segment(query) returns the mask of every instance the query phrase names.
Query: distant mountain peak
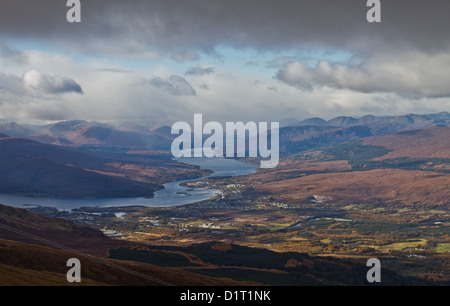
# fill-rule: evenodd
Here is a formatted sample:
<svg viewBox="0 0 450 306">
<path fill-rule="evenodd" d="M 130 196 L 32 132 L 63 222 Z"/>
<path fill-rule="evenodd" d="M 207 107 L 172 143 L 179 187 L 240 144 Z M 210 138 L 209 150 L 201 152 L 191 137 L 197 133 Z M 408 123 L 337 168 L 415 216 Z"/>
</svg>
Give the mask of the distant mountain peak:
<svg viewBox="0 0 450 306">
<path fill-rule="evenodd" d="M 296 126 L 327 126 L 330 124 L 325 120 L 321 118 L 315 117 L 313 118 L 311 118 L 300 121 Z"/>
<path fill-rule="evenodd" d="M 339 116 L 328 121 L 328 124 L 332 126 L 345 126 L 354 125 L 359 123 L 359 120 L 352 117 L 346 116 Z"/>
<path fill-rule="evenodd" d="M 445 111 L 434 114 L 412 114 L 392 116 L 377 116 L 370 114 L 357 118 L 349 116 L 339 116 L 327 121 L 319 117 L 310 118 L 290 124 L 288 126 L 330 126 L 341 127 L 355 125 L 366 125 L 386 123 L 401 125 L 411 125 L 412 127 L 419 128 L 437 125 L 446 126 L 450 125 L 450 113 Z"/>
</svg>

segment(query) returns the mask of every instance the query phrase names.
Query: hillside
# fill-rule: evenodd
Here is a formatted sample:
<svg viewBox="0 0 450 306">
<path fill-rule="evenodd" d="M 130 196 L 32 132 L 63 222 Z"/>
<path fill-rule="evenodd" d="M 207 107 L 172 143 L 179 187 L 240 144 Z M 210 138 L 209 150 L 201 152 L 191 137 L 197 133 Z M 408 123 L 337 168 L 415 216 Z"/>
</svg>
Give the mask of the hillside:
<svg viewBox="0 0 450 306">
<path fill-rule="evenodd" d="M 267 250 L 213 242 L 194 245 L 186 247 L 146 246 L 136 243 L 107 238 L 99 231 L 61 219 L 44 217 L 23 209 L 8 207 L 0 205 L 0 285 L 68 285 L 65 275 L 68 269 L 65 264 L 69 258 L 78 258 L 82 264 L 82 283 L 77 285 L 113 285 L 126 286 L 171 284 L 185 286 L 230 286 L 259 284 L 270 285 L 318 285 L 323 284 L 346 285 L 365 285 L 365 264 L 354 261 L 315 257 L 293 252 L 281 253 Z M 383 270 L 385 284 L 424 284 L 419 279 L 401 277 L 389 270 Z"/>
<path fill-rule="evenodd" d="M 166 150 L 170 149 L 171 140 L 170 129 L 167 134 L 167 129 L 161 128 L 154 131 L 150 131 L 144 128 L 131 130 L 121 127 L 126 130 L 121 130 L 104 123 L 90 122 L 79 120 L 73 120 L 71 121 L 63 121 L 48 125 L 38 126 L 22 125 L 14 122 L 10 123 L 0 124 L 0 132 L 16 137 L 23 137 L 43 143 L 65 146 L 77 147 L 84 146 L 88 148 L 93 146 L 98 147 L 127 147 L 131 148 L 140 147 L 157 150 Z"/>
<path fill-rule="evenodd" d="M 380 117 L 369 115 L 359 118 L 348 117 L 344 116 L 334 118 L 327 121 L 320 118 L 312 118 L 292 123 L 288 126 L 284 126 L 280 128 L 280 150 L 282 155 L 287 156 L 312 149 L 333 145 L 351 140 L 364 139 L 380 135 L 384 135 L 402 131 L 406 131 L 435 127 L 448 127 L 450 124 L 450 113 L 442 112 L 444 113 L 421 115 L 412 114 L 403 116 L 380 116 Z"/>
<path fill-rule="evenodd" d="M 118 286 L 159 286 L 163 285 L 194 286 L 226 286 L 249 285 L 249 282 L 240 282 L 225 278 L 205 276 L 186 271 L 155 266 L 150 264 L 119 260 L 115 260 L 78 254 L 73 252 L 4 240 L 0 240 L 0 285 L 15 286 L 37 285 L 44 286 L 62 286 L 66 285 L 97 286 L 113 285 Z M 81 283 L 72 284 L 67 282 L 66 275 L 69 268 L 66 267 L 67 260 L 74 257 L 80 260 L 82 269 L 81 274 Z"/>
<path fill-rule="evenodd" d="M 171 143 L 175 135 L 172 135 L 170 126 L 163 126 L 153 129 L 132 123 L 111 124 L 95 122 L 89 122 L 82 120 L 74 120 L 70 121 L 63 121 L 41 126 L 20 124 L 13 122 L 0 124 L 0 133 L 16 137 L 23 137 L 43 143 L 63 146 L 78 147 L 88 150 L 125 153 L 130 152 L 143 152 L 147 150 L 157 150 L 170 151 Z M 331 145 L 351 140 L 364 138 L 376 135 L 382 135 L 400 131 L 419 129 L 438 126 L 444 127 L 450 125 L 450 114 L 446 112 L 435 114 L 411 114 L 403 116 L 377 116 L 369 115 L 358 118 L 342 116 L 327 120 L 319 118 L 312 118 L 301 121 L 294 119 L 285 120 L 289 125 L 282 124 L 280 130 L 280 146 L 281 154 L 288 155 L 324 146 Z"/>
<path fill-rule="evenodd" d="M 329 197 L 335 202 L 347 203 L 370 202 L 399 202 L 412 204 L 416 202 L 426 203 L 427 207 L 442 206 L 447 207 L 450 196 L 450 175 L 448 174 L 417 171 L 410 171 L 395 169 L 377 169 L 368 171 L 357 171 L 337 173 L 315 174 L 302 177 L 278 181 L 254 186 L 271 193 L 295 200 L 304 200 L 315 195 L 320 195 Z"/>
<path fill-rule="evenodd" d="M 0 204 L 0 239 L 9 240 L 30 244 L 35 244 L 43 246 L 48 246 L 45 242 L 37 240 L 29 236 L 5 229 L 4 226 L 40 237 L 89 254 L 99 256 L 106 256 L 108 248 L 120 246 L 126 244 L 106 237 L 102 232 L 85 225 L 79 225 L 69 221 L 59 218 L 53 218 L 41 216 L 25 209 L 11 207 Z"/>
<path fill-rule="evenodd" d="M 252 184 L 257 191 L 273 194 L 284 199 L 299 200 L 305 200 L 315 195 L 322 195 L 333 199 L 333 202 L 379 202 L 419 203 L 428 207 L 441 206 L 448 206 L 450 179 L 450 127 L 431 127 L 423 129 L 404 131 L 358 139 L 329 146 L 325 146 L 297 154 L 283 159 L 277 168 L 268 170 L 261 170 L 255 174 L 244 178 L 244 182 Z"/>
<path fill-rule="evenodd" d="M 127 131 L 119 131 L 109 127 L 97 126 L 88 126 L 78 129 L 67 129 L 60 133 L 55 133 L 56 125 L 53 126 L 34 134 L 29 138 L 42 142 L 59 145 L 82 146 L 87 145 L 118 146 L 119 147 L 144 147 L 156 149 L 165 149 L 170 148 L 170 144 L 169 140 L 158 135 L 145 135 L 137 132 Z"/>
<path fill-rule="evenodd" d="M 147 152 L 143 155 L 136 156 L 84 151 L 73 148 L 44 144 L 23 138 L 8 137 L 0 139 L 0 193 L 17 194 L 70 198 L 84 198 L 152 196 L 154 191 L 161 189 L 163 183 L 183 178 L 200 177 L 206 172 L 197 167 L 178 163 L 171 160 L 169 155 L 156 152 Z"/>
<path fill-rule="evenodd" d="M 317 148 L 331 145 L 356 139 L 360 139 L 371 136 L 373 135 L 369 127 L 363 126 L 335 127 L 313 126 L 300 126 L 298 127 L 288 127 L 280 128 L 280 154 L 284 156 Z"/>
<path fill-rule="evenodd" d="M 364 139 L 363 143 L 369 145 L 382 146 L 392 151 L 380 157 L 375 158 L 374 160 L 382 160 L 402 157 L 417 158 L 445 158 L 450 159 L 450 127 L 431 127 L 431 128 L 398 132 Z"/>
<path fill-rule="evenodd" d="M 359 125 L 371 126 L 375 128 L 383 126 L 386 133 L 389 128 L 392 133 L 392 131 L 407 129 L 419 129 L 437 125 L 444 126 L 448 126 L 450 122 L 450 113 L 446 112 L 440 112 L 442 113 L 430 114 L 411 114 L 400 116 L 378 116 L 368 115 L 358 118 L 346 116 L 340 116 L 329 120 L 325 120 L 321 118 L 311 118 L 304 120 L 290 123 L 291 126 L 330 126 L 339 127 Z"/>
<path fill-rule="evenodd" d="M 104 259 L 110 248 L 131 247 L 136 245 L 126 241 L 114 240 L 106 237 L 99 231 L 86 226 L 79 225 L 62 219 L 43 217 L 27 210 L 0 205 L 0 285 L 7 285 L 38 285 L 68 285 L 65 275 L 68 269 L 65 264 L 69 258 L 77 257 L 82 263 L 82 285 L 162 285 L 158 282 L 155 282 L 152 278 L 177 285 L 241 285 L 245 283 L 225 279 L 205 276 L 183 271 L 158 267 L 150 264 Z M 137 274 L 143 273 L 146 277 L 142 277 Z"/>
<path fill-rule="evenodd" d="M 21 138 L 0 138 L 0 145 L 0 189 L 1 193 L 33 195 L 42 195 L 54 197 L 79 198 L 88 197 L 116 197 L 139 196 L 150 196 L 159 188 L 157 184 L 148 184 L 131 180 L 126 178 L 110 176 L 92 171 L 111 161 L 91 154 L 42 144 Z"/>
<path fill-rule="evenodd" d="M 0 124 L 0 132 L 13 137 L 24 137 L 29 136 L 41 129 L 41 127 L 37 126 L 21 124 L 14 122 L 10 122 L 8 123 L 4 123 Z"/>
<path fill-rule="evenodd" d="M 293 252 L 284 253 L 223 243 L 212 242 L 183 247 L 157 246 L 148 246 L 121 240 L 114 240 L 106 237 L 99 231 L 61 219 L 44 217 L 29 211 L 0 205 L 0 285 L 68 285 L 65 275 L 68 269 L 65 264 L 69 258 L 78 258 L 82 264 L 82 283 L 77 285 L 111 285 L 128 286 L 145 285 L 150 286 L 167 284 L 197 286 L 230 286 L 260 284 L 269 285 L 319 285 L 323 284 L 344 285 L 364 285 L 366 266 L 361 262 L 329 258 L 321 258 Z M 402 277 L 389 270 L 383 270 L 384 284 L 424 284 L 420 279 Z"/>
<path fill-rule="evenodd" d="M 136 248 L 125 248 L 113 249 L 109 252 L 111 258 L 144 262 L 151 262 L 159 259 L 161 265 L 173 265 L 197 273 L 217 277 L 228 277 L 235 280 L 256 282 L 264 285 L 283 286 L 340 285 L 355 285 L 359 286 L 368 284 L 365 278 L 366 268 L 364 264 L 355 260 L 349 260 L 326 257 L 310 256 L 306 254 L 294 252 L 276 252 L 265 249 L 246 247 L 232 244 L 213 241 L 184 247 L 157 246 Z M 383 269 L 384 285 L 416 285 L 427 284 L 418 278 L 403 277 L 387 269 Z"/>
</svg>

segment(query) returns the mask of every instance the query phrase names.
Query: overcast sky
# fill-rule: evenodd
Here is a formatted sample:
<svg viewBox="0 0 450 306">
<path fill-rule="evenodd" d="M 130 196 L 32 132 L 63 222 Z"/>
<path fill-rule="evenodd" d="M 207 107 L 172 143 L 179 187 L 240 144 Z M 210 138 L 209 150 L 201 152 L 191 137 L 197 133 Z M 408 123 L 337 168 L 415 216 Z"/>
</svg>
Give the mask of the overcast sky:
<svg viewBox="0 0 450 306">
<path fill-rule="evenodd" d="M 79 119 L 105 121 L 127 120 L 165 124 L 178 120 L 192 120 L 194 113 L 202 113 L 206 121 L 276 121 L 285 118 L 305 119 L 311 117 L 332 118 L 341 115 L 360 116 L 368 114 L 385 115 L 450 111 L 450 2 L 446 0 L 381 0 L 382 23 L 367 23 L 366 0 L 139 0 L 119 1 L 81 0 L 81 23 L 67 23 L 66 18 L 66 0 L 0 0 L 0 119 L 27 122 Z"/>
</svg>

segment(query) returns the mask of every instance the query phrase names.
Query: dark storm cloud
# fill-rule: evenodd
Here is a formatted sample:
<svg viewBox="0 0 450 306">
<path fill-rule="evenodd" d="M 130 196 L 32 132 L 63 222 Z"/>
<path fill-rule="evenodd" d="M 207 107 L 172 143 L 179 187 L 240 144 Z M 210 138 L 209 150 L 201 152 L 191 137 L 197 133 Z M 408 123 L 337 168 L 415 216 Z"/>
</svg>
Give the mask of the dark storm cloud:
<svg viewBox="0 0 450 306">
<path fill-rule="evenodd" d="M 170 93 L 176 96 L 195 96 L 196 92 L 189 83 L 185 79 L 181 77 L 176 75 L 171 75 L 168 79 L 164 79 L 160 77 L 155 77 L 149 81 L 152 86 L 160 89 Z"/>
<path fill-rule="evenodd" d="M 251 47 L 264 50 L 276 50 L 300 47 L 304 45 L 347 49 L 357 53 L 374 52 L 379 50 L 403 48 L 415 48 L 428 51 L 436 51 L 449 47 L 450 37 L 448 13 L 450 9 L 450 2 L 446 0 L 396 0 L 382 1 L 382 22 L 377 24 L 368 23 L 366 19 L 367 8 L 365 0 L 274 0 L 270 1 L 250 0 L 192 0 L 188 1 L 166 0 L 103 1 L 97 0 L 82 1 L 82 21 L 79 25 L 66 23 L 66 1 L 56 0 L 27 1 L 23 0 L 2 0 L 0 6 L 0 33 L 11 37 L 26 37 L 67 44 L 73 48 L 88 52 L 115 52 L 138 53 L 149 48 L 185 60 L 186 54 L 195 59 L 195 52 L 213 52 L 218 45 L 226 45 L 238 48 Z"/>
<path fill-rule="evenodd" d="M 450 0 L 381 0 L 382 23 L 370 23 L 366 21 L 367 0 L 191 0 L 187 1 L 175 0 L 81 0 L 82 23 L 67 23 L 66 18 L 67 9 L 65 0 L 0 0 L 0 37 L 6 41 L 17 39 L 21 42 L 40 43 L 43 49 L 63 48 L 89 55 L 120 56 L 140 59 L 155 56 L 170 58 L 177 62 L 198 61 L 203 53 L 222 59 L 219 46 L 240 49 L 251 48 L 261 52 L 272 51 L 281 57 L 268 63 L 266 68 L 275 69 L 277 80 L 306 91 L 327 87 L 365 93 L 392 93 L 408 97 L 421 98 L 449 97 L 450 67 Z M 197 93 L 186 80 L 179 76 L 172 76 L 166 79 L 157 77 L 147 82 L 153 86 L 177 96 L 193 96 Z M 296 56 L 289 57 L 290 50 L 317 50 L 316 48 L 346 53 L 353 57 L 347 62 L 335 63 L 325 55 L 316 67 L 307 66 L 315 64 Z M 81 86 L 73 80 L 61 77 L 41 75 L 38 91 L 47 93 L 82 92 Z M 2 57 L 11 62 L 25 61 L 27 52 L 22 52 L 13 48 L 3 47 Z M 191 67 L 185 74 L 191 76 L 212 73 L 208 68 Z"/>
<path fill-rule="evenodd" d="M 84 93 L 80 85 L 72 79 L 64 76 L 44 74 L 36 70 L 32 69 L 25 72 L 23 76 L 23 84 L 28 90 L 50 94 L 76 93 L 80 94 Z"/>
<path fill-rule="evenodd" d="M 2 91 L 17 96 L 34 96 L 51 95 L 69 93 L 75 93 L 82 94 L 83 91 L 80 85 L 72 79 L 64 76 L 45 74 L 33 69 L 24 72 L 23 77 L 19 77 L 1 72 L 0 73 L 0 91 Z"/>
</svg>

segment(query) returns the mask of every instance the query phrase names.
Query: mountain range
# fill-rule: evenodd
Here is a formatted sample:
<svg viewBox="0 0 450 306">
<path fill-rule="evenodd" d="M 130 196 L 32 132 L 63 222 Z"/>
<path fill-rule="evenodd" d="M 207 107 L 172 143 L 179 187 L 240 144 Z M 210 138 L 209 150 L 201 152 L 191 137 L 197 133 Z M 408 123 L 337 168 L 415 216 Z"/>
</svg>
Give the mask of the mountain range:
<svg viewBox="0 0 450 306">
<path fill-rule="evenodd" d="M 178 135 L 172 135 L 170 126 L 163 126 L 151 130 L 145 126 L 132 124 L 124 125 L 117 125 L 79 120 L 63 121 L 47 125 L 29 125 L 12 122 L 0 124 L 0 133 L 14 137 L 28 138 L 42 143 L 91 149 L 97 147 L 108 147 L 145 148 L 155 150 L 169 150 L 173 139 Z M 413 114 L 401 116 L 375 116 L 369 115 L 359 118 L 340 116 L 327 121 L 320 118 L 312 118 L 301 121 L 295 119 L 285 120 L 288 124 L 280 128 L 280 143 L 285 145 L 289 143 L 309 140 L 312 147 L 316 144 L 326 143 L 328 139 L 334 142 L 390 133 L 403 130 L 418 129 L 434 126 L 450 126 L 450 113 L 446 112 L 421 115 Z M 290 150 L 298 150 L 309 144 L 296 146 Z"/>
<path fill-rule="evenodd" d="M 280 128 L 280 154 L 291 154 L 323 146 L 336 144 L 342 142 L 374 136 L 388 134 L 403 131 L 428 128 L 429 127 L 450 127 L 450 113 L 446 112 L 440 112 L 442 113 L 421 115 L 413 114 L 401 116 L 376 116 L 368 115 L 360 118 L 346 117 L 337 117 L 327 121 L 320 118 L 313 118 L 295 122 L 291 121 L 289 125 Z"/>
<path fill-rule="evenodd" d="M 382 125 L 390 124 L 399 127 L 399 126 L 415 128 L 423 128 L 436 125 L 448 126 L 450 122 L 450 113 L 446 112 L 442 112 L 434 114 L 411 114 L 399 116 L 378 116 L 368 115 L 358 118 L 347 116 L 341 116 L 328 120 L 328 121 L 321 118 L 311 118 L 300 121 L 293 119 L 287 122 L 289 126 L 330 126 L 339 127 L 355 125 L 371 125 L 384 124 Z"/>
<path fill-rule="evenodd" d="M 74 120 L 40 126 L 36 125 L 24 125 L 12 122 L 0 124 L 0 193 L 8 193 L 25 195 L 80 198 L 89 197 L 113 197 L 152 196 L 154 191 L 162 188 L 163 183 L 178 179 L 198 177 L 204 174 L 196 167 L 181 164 L 171 160 L 170 145 L 176 135 L 172 135 L 170 127 L 164 126 L 151 130 L 143 126 L 134 125 L 122 126 L 122 130 L 109 124 Z M 435 150 L 440 147 L 439 142 L 447 143 L 441 136 L 450 124 L 450 113 L 440 113 L 438 114 L 377 117 L 373 116 L 365 116 L 359 119 L 351 117 L 339 117 L 326 121 L 317 117 L 280 128 L 280 154 L 284 158 L 313 149 L 364 139 L 373 144 L 391 143 L 393 148 L 403 142 L 406 146 L 415 141 L 408 138 L 419 139 L 421 143 L 433 135 L 433 144 L 407 149 L 417 155 L 419 151 L 428 150 L 426 155 L 432 156 L 430 150 Z M 416 137 L 411 136 L 416 129 L 428 130 Z M 429 132 L 431 127 L 441 128 L 444 130 Z M 395 136 L 389 136 L 397 132 L 401 140 L 396 140 Z M 448 150 L 444 145 L 443 150 Z"/>
<path fill-rule="evenodd" d="M 356 221 L 341 226 L 359 225 L 363 222 L 397 222 L 411 217 L 416 222 L 444 221 L 449 204 L 450 136 L 448 113 L 431 115 L 415 115 L 381 118 L 366 116 L 365 122 L 350 117 L 335 119 L 333 125 L 323 120 L 310 120 L 307 125 L 284 126 L 279 130 L 282 158 L 276 169 L 260 169 L 255 174 L 231 179 L 249 188 L 252 193 L 274 197 L 273 202 L 289 205 L 302 205 L 311 210 L 317 205 L 335 205 L 350 213 L 350 217 Z M 261 284 L 282 285 L 289 284 L 304 285 L 337 284 L 363 285 L 365 280 L 353 277 L 368 272 L 365 265 L 352 259 L 327 258 L 292 252 L 281 252 L 221 242 L 197 243 L 188 247 L 139 245 L 133 242 L 109 239 L 100 231 L 65 220 L 41 216 L 27 210 L 0 205 L 0 285 L 25 284 L 56 285 L 65 283 L 66 261 L 74 255 L 67 247 L 92 256 L 83 260 L 85 285 L 154 285 L 158 283 L 153 280 L 132 277 L 122 269 L 112 269 L 118 265 L 175 285 L 238 285 Z M 0 125 L 0 193 L 9 193 L 55 197 L 105 197 L 150 196 L 167 181 L 203 176 L 198 168 L 172 161 L 170 153 L 165 146 L 171 142 L 170 127 L 165 126 L 152 130 L 136 127 L 126 130 L 100 123 L 91 123 L 84 121 L 67 121 L 44 126 L 32 126 L 13 123 Z M 427 280 L 401 276 L 387 269 L 383 274 L 383 284 L 428 284 Z M 305 241 L 303 227 L 293 242 Z M 379 205 L 375 210 L 366 211 L 369 205 Z M 154 146 L 150 139 L 156 139 L 158 144 Z M 54 245 L 46 245 L 45 240 L 52 241 Z M 63 250 L 55 244 L 66 246 Z M 439 219 L 431 219 L 435 214 Z"/>
<path fill-rule="evenodd" d="M 13 137 L 19 137 L 31 139 L 42 143 L 74 147 L 87 146 L 134 147 L 144 147 L 152 149 L 165 149 L 170 148 L 171 139 L 170 130 L 166 134 L 164 129 L 156 129 L 154 132 L 143 128 L 135 130 L 119 130 L 108 124 L 78 120 L 72 121 L 64 121 L 42 126 L 34 125 L 24 125 L 13 122 L 0 124 L 0 132 Z"/>
</svg>

